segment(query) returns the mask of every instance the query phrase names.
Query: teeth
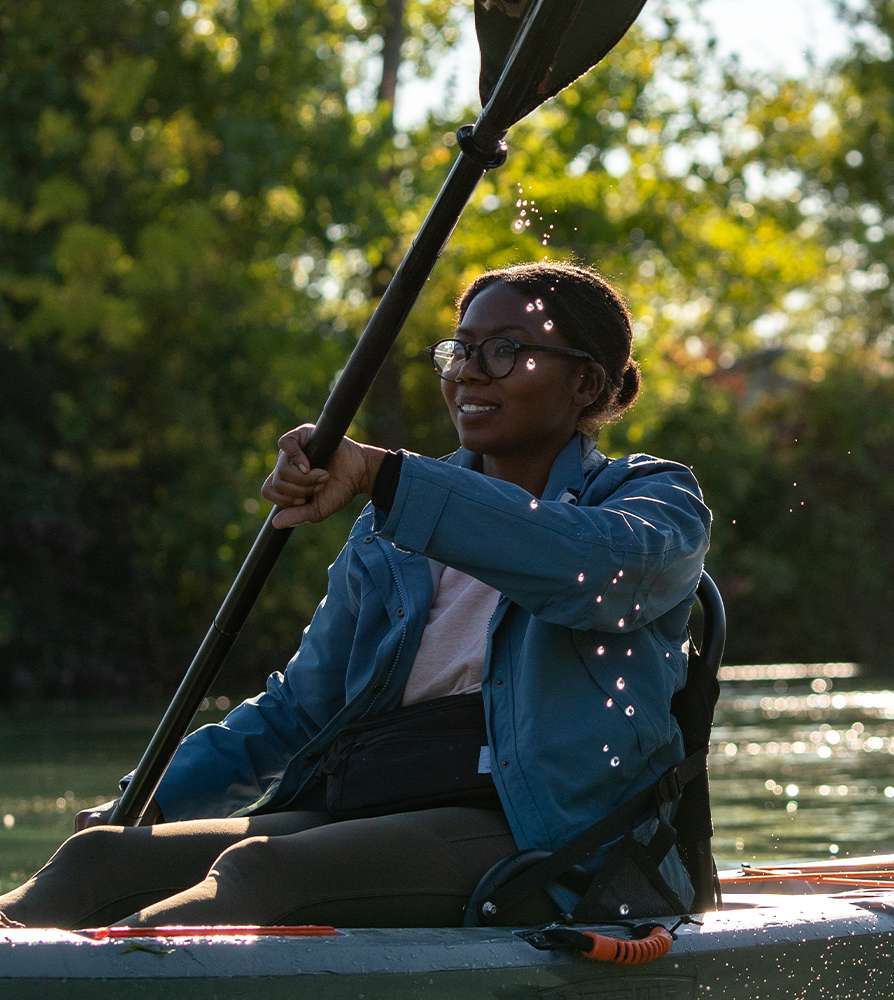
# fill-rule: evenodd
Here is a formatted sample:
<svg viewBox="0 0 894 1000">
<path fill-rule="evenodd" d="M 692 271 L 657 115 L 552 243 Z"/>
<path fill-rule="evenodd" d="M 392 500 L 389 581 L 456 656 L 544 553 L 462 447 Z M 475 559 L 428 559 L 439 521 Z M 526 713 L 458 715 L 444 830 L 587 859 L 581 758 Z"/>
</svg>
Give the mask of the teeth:
<svg viewBox="0 0 894 1000">
<path fill-rule="evenodd" d="M 477 413 L 490 412 L 498 408 L 494 405 L 481 405 L 469 403 L 462 404 L 459 404 L 460 411 L 464 413 Z"/>
</svg>

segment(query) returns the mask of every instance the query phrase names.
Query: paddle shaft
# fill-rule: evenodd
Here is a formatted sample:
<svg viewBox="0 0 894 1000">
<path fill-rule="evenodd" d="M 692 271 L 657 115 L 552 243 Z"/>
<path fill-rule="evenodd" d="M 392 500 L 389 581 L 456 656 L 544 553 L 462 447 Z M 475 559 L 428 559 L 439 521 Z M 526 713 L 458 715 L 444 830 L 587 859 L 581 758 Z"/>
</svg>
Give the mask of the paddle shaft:
<svg viewBox="0 0 894 1000">
<path fill-rule="evenodd" d="M 466 204 L 486 168 L 461 151 L 420 230 L 391 281 L 324 406 L 305 450 L 313 467 L 325 466 L 344 436 Z M 272 521 L 279 508 L 274 508 L 269 514 L 139 762 L 134 773 L 110 817 L 109 823 L 137 826 L 174 753 L 227 656 L 292 530 L 273 528 Z"/>
</svg>

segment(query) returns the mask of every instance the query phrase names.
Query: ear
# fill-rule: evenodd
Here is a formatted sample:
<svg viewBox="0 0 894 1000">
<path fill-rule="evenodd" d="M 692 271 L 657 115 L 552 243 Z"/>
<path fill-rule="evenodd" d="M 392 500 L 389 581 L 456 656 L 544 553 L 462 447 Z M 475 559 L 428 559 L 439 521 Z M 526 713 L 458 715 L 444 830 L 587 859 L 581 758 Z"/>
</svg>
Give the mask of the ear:
<svg viewBox="0 0 894 1000">
<path fill-rule="evenodd" d="M 582 410 L 596 401 L 602 394 L 606 380 L 605 372 L 602 366 L 596 362 L 586 364 L 585 369 L 577 375 L 573 389 L 573 403 Z"/>
</svg>

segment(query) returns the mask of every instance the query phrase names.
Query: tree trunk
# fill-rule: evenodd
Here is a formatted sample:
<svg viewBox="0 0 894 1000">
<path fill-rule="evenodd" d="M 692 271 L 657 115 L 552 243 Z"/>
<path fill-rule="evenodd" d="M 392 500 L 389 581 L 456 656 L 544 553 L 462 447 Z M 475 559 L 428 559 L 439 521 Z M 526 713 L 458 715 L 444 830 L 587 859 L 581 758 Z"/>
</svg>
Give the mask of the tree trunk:
<svg viewBox="0 0 894 1000">
<path fill-rule="evenodd" d="M 396 448 L 408 445 L 401 388 L 400 367 L 392 350 L 388 355 L 368 394 L 365 404 L 365 423 L 370 442 L 381 447 Z M 405 0 L 385 0 L 382 16 L 382 72 L 377 94 L 379 103 L 387 102 L 388 112 L 384 127 L 389 135 L 394 133 L 394 112 L 397 81 L 401 58 L 401 50 L 405 35 Z M 370 278 L 370 300 L 375 303 L 384 293 L 389 279 L 399 263 L 399 257 L 395 252 L 394 259 L 386 259 Z M 380 185 L 386 189 L 392 183 L 394 171 L 389 166 L 380 174 Z"/>
</svg>

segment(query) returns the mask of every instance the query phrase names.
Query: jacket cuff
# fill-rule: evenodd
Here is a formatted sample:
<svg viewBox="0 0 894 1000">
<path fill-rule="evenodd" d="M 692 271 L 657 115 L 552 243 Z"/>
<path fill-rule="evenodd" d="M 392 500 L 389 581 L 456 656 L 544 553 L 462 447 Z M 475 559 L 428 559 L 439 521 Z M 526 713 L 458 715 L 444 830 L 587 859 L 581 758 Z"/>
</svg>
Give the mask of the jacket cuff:
<svg viewBox="0 0 894 1000">
<path fill-rule="evenodd" d="M 404 452 L 394 497 L 389 510 L 375 508 L 374 526 L 377 533 L 404 548 L 417 552 L 424 552 L 436 529 L 442 513 L 452 491 L 451 472 L 455 477 L 456 469 L 441 462 Z"/>
<path fill-rule="evenodd" d="M 404 453 L 389 450 L 382 461 L 370 494 L 373 505 L 378 509 L 385 512 L 390 511 L 394 501 L 400 476 Z"/>
</svg>

